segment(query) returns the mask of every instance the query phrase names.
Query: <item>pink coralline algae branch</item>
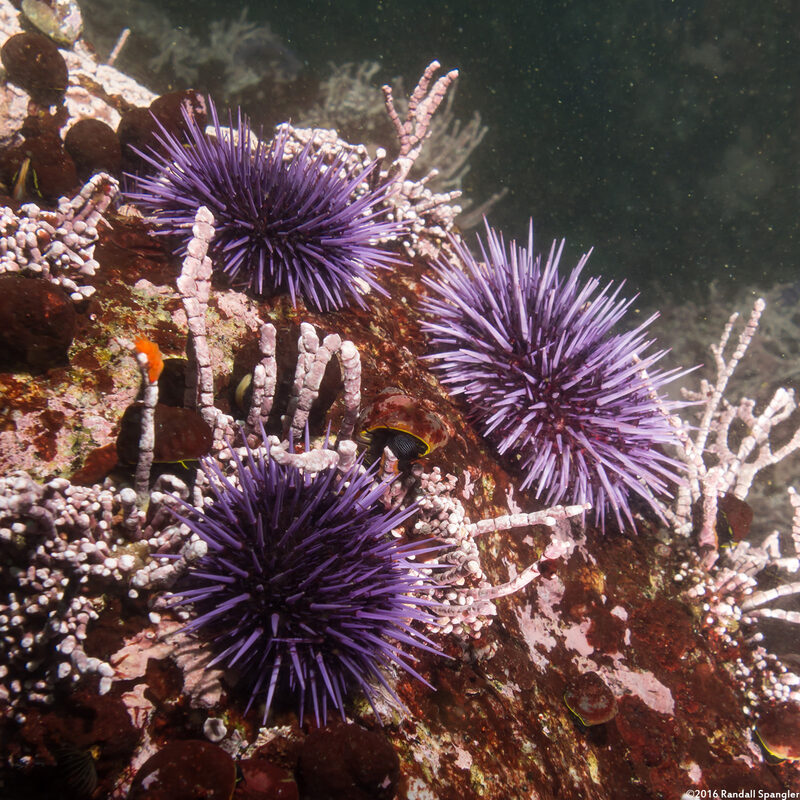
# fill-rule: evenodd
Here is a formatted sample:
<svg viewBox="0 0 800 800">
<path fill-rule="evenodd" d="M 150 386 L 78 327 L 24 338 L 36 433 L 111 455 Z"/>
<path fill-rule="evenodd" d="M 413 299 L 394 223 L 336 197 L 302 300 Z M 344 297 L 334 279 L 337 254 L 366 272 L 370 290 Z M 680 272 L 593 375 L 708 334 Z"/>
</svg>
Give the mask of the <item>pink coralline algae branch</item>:
<svg viewBox="0 0 800 800">
<path fill-rule="evenodd" d="M 387 112 L 398 136 L 400 147 L 399 155 L 390 171 L 390 177 L 395 177 L 399 181 L 405 180 L 419 155 L 425 140 L 430 134 L 430 123 L 436 111 L 446 97 L 448 90 L 458 77 L 458 70 L 452 70 L 437 79 L 431 88 L 430 83 L 440 66 L 439 61 L 433 61 L 428 65 L 408 101 L 406 117 L 401 121 L 396 109 L 391 86 L 387 85 L 382 86 Z"/>
<path fill-rule="evenodd" d="M 800 625 L 800 612 L 766 606 L 772 602 L 800 595 L 800 582 L 793 578 L 800 568 L 800 498 L 793 488 L 788 491 L 793 511 L 791 538 L 793 556 L 782 557 L 779 531 L 772 532 L 759 546 L 746 541 L 738 542 L 721 560 L 710 574 L 684 563 L 674 579 L 680 583 L 692 583 L 685 596 L 701 605 L 704 625 L 726 645 L 735 648 L 746 646 L 747 662 L 741 657 L 736 658 L 735 674 L 741 682 L 749 702 L 753 704 L 791 702 L 800 707 L 800 677 L 764 646 L 764 633 L 758 628 L 762 620 L 771 619 Z M 759 581 L 766 576 L 772 581 L 777 577 L 789 577 L 788 581 L 768 589 L 759 589 Z"/>
<path fill-rule="evenodd" d="M 282 418 L 285 438 L 291 435 L 295 442 L 302 441 L 310 410 L 318 396 L 327 365 L 335 355 L 339 356 L 344 388 L 343 397 L 345 411 L 338 436 L 342 440 L 352 439 L 361 399 L 361 368 L 360 355 L 354 344 L 348 340 L 343 341 L 338 334 L 329 334 L 321 344 L 313 325 L 303 322 L 300 327 L 297 361 L 291 399 L 286 413 Z M 262 358 L 254 368 L 252 380 L 253 391 L 245 428 L 248 433 L 255 436 L 267 422 L 273 407 L 277 381 L 276 328 L 270 323 L 262 323 L 260 335 L 260 347 Z"/>
<path fill-rule="evenodd" d="M 44 210 L 32 203 L 22 205 L 17 213 L 9 207 L 0 207 L 0 273 L 19 273 L 43 278 L 64 288 L 75 303 L 82 303 L 95 292 L 94 286 L 79 286 L 81 276 L 94 276 L 99 265 L 93 256 L 99 226 L 106 223 L 103 215 L 115 199 L 119 190 L 117 180 L 104 173 L 98 173 L 91 178 L 74 198 L 61 198 L 55 211 Z"/>
<path fill-rule="evenodd" d="M 419 181 L 408 180 L 408 175 L 417 159 L 430 132 L 431 120 L 458 76 L 458 70 L 452 70 L 429 85 L 440 65 L 437 60 L 428 65 L 409 99 L 405 119 L 401 120 L 396 108 L 391 87 L 386 85 L 383 90 L 387 112 L 398 136 L 400 152 L 386 172 L 381 172 L 381 179 L 394 182 L 394 189 L 387 197 L 397 219 L 406 223 L 408 231 L 403 241 L 407 253 L 413 257 L 417 255 L 433 258 L 437 256 L 439 248 L 444 245 L 455 218 L 461 211 L 460 206 L 451 204 L 462 194 L 459 190 L 435 194 L 425 185 L 437 174 L 434 170 Z"/>
<path fill-rule="evenodd" d="M 745 397 L 734 403 L 724 397 L 728 384 L 756 334 L 766 303 L 759 298 L 737 338 L 732 354 L 725 355 L 739 315 L 732 314 L 717 345 L 710 346 L 716 370 L 716 381 L 702 380 L 699 390 L 682 389 L 685 398 L 699 408 L 698 423 L 693 426 L 675 417 L 670 417 L 680 436 L 679 458 L 687 465 L 687 481 L 679 487 L 673 508 L 665 509 L 665 515 L 678 537 L 690 537 L 699 519 L 696 550 L 675 575 L 675 582 L 687 586 L 684 597 L 700 607 L 704 628 L 724 646 L 737 653 L 733 670 L 749 703 L 744 710 L 758 718 L 766 706 L 782 705 L 796 715 L 800 712 L 800 676 L 766 648 L 762 623 L 765 618 L 800 625 L 800 613 L 767 604 L 800 595 L 800 582 L 793 578 L 800 568 L 800 499 L 792 487 L 788 491 L 793 511 L 791 538 L 793 555 L 784 558 L 781 553 L 781 536 L 777 530 L 766 537 L 759 546 L 745 540 L 721 551 L 717 534 L 719 502 L 726 494 L 743 501 L 760 471 L 785 459 L 800 447 L 800 429 L 780 429 L 797 408 L 793 389 L 778 388 L 761 412 L 757 412 L 755 400 Z M 773 584 L 777 576 L 786 580 L 770 588 L 760 588 L 765 578 Z M 776 439 L 784 443 L 773 446 Z"/>
<path fill-rule="evenodd" d="M 214 235 L 214 217 L 206 206 L 201 206 L 196 213 L 191 239 L 187 246 L 187 254 L 183 261 L 182 272 L 176 284 L 182 297 L 189 333 L 187 352 L 190 364 L 185 392 L 185 406 L 197 410 L 208 424 L 215 428 L 218 416 L 214 404 L 213 375 L 211 367 L 211 359 L 207 340 L 206 313 L 210 292 L 212 265 L 207 253 L 208 247 Z"/>
<path fill-rule="evenodd" d="M 692 510 L 698 503 L 701 508 L 701 524 L 697 542 L 706 570 L 712 567 L 718 556 L 718 544 L 715 530 L 719 498 L 728 493 L 744 501 L 757 474 L 762 470 L 781 461 L 800 448 L 800 428 L 796 429 L 785 443 L 773 450 L 771 438 L 775 427 L 788 420 L 797 407 L 794 390 L 780 387 L 761 413 L 756 412 L 756 400 L 744 398 L 733 404 L 724 395 L 729 381 L 756 333 L 765 304 L 764 299 L 758 299 L 748 320 L 738 337 L 733 353 L 727 357 L 725 352 L 739 314 L 733 314 L 725 327 L 719 344 L 711 346 L 717 374 L 714 383 L 703 378 L 699 390 L 682 389 L 684 397 L 700 407 L 699 422 L 695 427 L 675 417 L 670 417 L 678 431 L 680 444 L 679 457 L 687 466 L 687 481 L 679 486 L 674 508 L 664 510 L 668 520 L 679 535 L 688 536 L 692 530 Z"/>
<path fill-rule="evenodd" d="M 147 564 L 151 553 L 174 551 L 182 546 L 181 535 L 170 510 L 177 502 L 170 493 L 178 489 L 183 499 L 190 497 L 187 487 L 172 476 L 162 476 L 150 490 L 149 522 L 138 506 L 136 492 L 131 488 L 75 486 L 61 477 L 41 486 L 22 472 L 0 479 L 0 551 L 7 571 L 0 596 L 0 701 L 19 723 L 24 721 L 25 708 L 33 703 L 51 703 L 57 682 L 75 681 L 92 672 L 100 676 L 99 693 L 108 692 L 115 673 L 108 663 L 87 655 L 83 647 L 89 627 L 103 609 L 102 592 L 122 584 L 135 594 L 149 579 Z"/>
<path fill-rule="evenodd" d="M 137 362 L 140 368 L 143 390 L 141 424 L 139 443 L 139 452 L 134 481 L 134 488 L 141 503 L 146 506 L 149 496 L 150 477 L 154 454 L 155 442 L 155 411 L 158 400 L 158 387 L 157 376 L 153 379 L 150 373 L 150 365 L 148 356 L 140 351 L 137 355 Z"/>
<path fill-rule="evenodd" d="M 432 471 L 421 475 L 418 498 L 419 516 L 414 526 L 414 535 L 433 539 L 447 546 L 443 553 L 436 558 L 437 564 L 446 566 L 445 571 L 435 570 L 428 576 L 440 586 L 433 595 L 438 604 L 427 609 L 437 617 L 430 626 L 433 631 L 447 634 L 452 633 L 469 637 L 479 636 L 481 629 L 491 622 L 496 613 L 493 601 L 519 591 L 540 576 L 542 562 L 568 557 L 576 544 L 570 530 L 569 519 L 581 516 L 589 509 L 588 505 L 555 506 L 533 513 L 517 513 L 471 522 L 456 494 L 457 478 L 451 474 L 443 477 L 437 466 Z M 492 585 L 483 570 L 477 543 L 478 537 L 489 533 L 541 525 L 550 529 L 550 539 L 540 558 L 503 584 Z"/>
</svg>

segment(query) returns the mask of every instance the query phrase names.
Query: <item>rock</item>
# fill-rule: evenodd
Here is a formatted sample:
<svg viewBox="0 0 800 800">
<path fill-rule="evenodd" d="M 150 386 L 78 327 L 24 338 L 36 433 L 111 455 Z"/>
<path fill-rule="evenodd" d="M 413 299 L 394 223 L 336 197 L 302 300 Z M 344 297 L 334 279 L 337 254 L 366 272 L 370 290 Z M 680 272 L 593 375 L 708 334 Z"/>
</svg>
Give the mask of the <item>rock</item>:
<svg viewBox="0 0 800 800">
<path fill-rule="evenodd" d="M 306 739 L 299 758 L 298 779 L 304 800 L 393 800 L 399 778 L 399 759 L 389 741 L 380 733 L 367 730 L 353 724 L 342 724 L 332 728 L 313 731 Z"/>
<path fill-rule="evenodd" d="M 210 426 L 193 410 L 168 406 L 158 403 L 155 409 L 155 440 L 154 463 L 173 463 L 196 460 L 209 453 L 212 442 L 212 432 Z M 135 464 L 138 459 L 138 446 L 141 422 L 141 404 L 135 403 L 126 409 L 122 419 L 120 433 L 117 440 L 117 451 L 121 464 Z"/>
<path fill-rule="evenodd" d="M 83 22 L 80 9 L 75 0 L 22 0 L 22 12 L 32 24 L 49 37 L 60 44 L 68 46 L 72 46 L 80 35 L 83 29 Z"/>
<path fill-rule="evenodd" d="M 64 139 L 64 146 L 74 162 L 80 178 L 83 182 L 96 172 L 106 172 L 118 177 L 121 169 L 121 149 L 118 137 L 113 129 L 103 121 L 92 119 L 81 119 L 68 130 Z"/>
<path fill-rule="evenodd" d="M 33 32 L 15 34 L 7 40 L 0 51 L 0 57 L 10 80 L 27 91 L 35 102 L 48 106 L 61 102 L 66 91 L 68 79 L 68 70 L 65 60 L 54 43 L 47 36 Z"/>
<path fill-rule="evenodd" d="M 237 788 L 234 800 L 298 800 L 299 796 L 298 787 L 292 775 L 286 770 L 257 754 L 252 758 L 243 760 L 238 764 L 242 775 L 242 780 Z"/>
<path fill-rule="evenodd" d="M 35 372 L 66 363 L 67 354 L 76 330 L 77 316 L 72 302 L 62 289 L 43 279 L 27 278 L 17 275 L 1 275 L 0 280 L 0 371 L 22 366 Z"/>
<path fill-rule="evenodd" d="M 207 800 L 230 800 L 236 781 L 236 769 L 232 758 L 221 748 L 211 743 L 197 740 L 179 740 L 170 742 L 144 763 L 135 776 L 127 800 L 196 800 L 200 798 Z"/>
</svg>

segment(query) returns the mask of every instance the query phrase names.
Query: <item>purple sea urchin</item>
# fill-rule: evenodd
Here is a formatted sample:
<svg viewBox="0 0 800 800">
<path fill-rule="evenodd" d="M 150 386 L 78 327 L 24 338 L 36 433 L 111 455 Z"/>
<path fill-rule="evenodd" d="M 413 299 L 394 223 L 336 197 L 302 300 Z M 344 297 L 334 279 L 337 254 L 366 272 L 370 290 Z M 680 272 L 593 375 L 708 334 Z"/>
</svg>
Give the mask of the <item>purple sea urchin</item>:
<svg viewBox="0 0 800 800">
<path fill-rule="evenodd" d="M 670 402 L 653 397 L 658 388 L 683 373 L 650 369 L 667 351 L 645 352 L 650 344 L 645 333 L 654 316 L 628 332 L 616 333 L 612 330 L 634 301 L 618 297 L 622 287 L 608 284 L 602 289 L 596 277 L 580 284 L 580 276 L 589 254 L 584 255 L 569 275 L 563 278 L 557 270 L 564 245 L 554 243 L 544 266 L 533 254 L 533 231 L 531 222 L 528 247 L 510 246 L 487 224 L 488 252 L 479 238 L 483 262 L 479 264 L 461 241 L 451 241 L 463 268 L 444 263 L 436 264 L 436 277 L 424 281 L 436 294 L 424 303 L 433 320 L 424 324 L 434 343 L 445 349 L 431 356 L 452 394 L 463 395 L 483 434 L 495 443 L 500 453 L 514 454 L 524 475 L 522 488 L 533 486 L 546 503 L 592 503 L 597 523 L 603 528 L 607 506 L 611 508 L 621 527 L 623 518 L 633 524 L 629 503 L 630 492 L 640 495 L 659 513 L 657 495 L 667 494 L 669 482 L 677 480 L 681 466 L 661 452 L 658 446 L 674 442 L 675 432 L 659 406 L 671 408 Z"/>
<path fill-rule="evenodd" d="M 386 487 L 375 483 L 371 473 L 361 471 L 359 463 L 342 474 L 335 467 L 312 473 L 278 463 L 267 454 L 258 455 L 248 450 L 243 459 L 231 451 L 237 470 L 235 481 L 225 477 L 213 461 L 203 464 L 214 497 L 202 511 L 193 509 L 181 518 L 209 547 L 175 588 L 173 604 L 191 605 L 194 617 L 185 628 L 206 634 L 216 652 L 212 663 L 237 670 L 239 683 L 249 694 L 248 709 L 257 699 L 265 702 L 264 721 L 279 685 L 298 695 L 301 720 L 309 702 L 318 723 L 327 717 L 328 703 L 344 716 L 344 700 L 350 686 L 361 686 L 372 706 L 380 688 L 401 706 L 382 671 L 392 662 L 424 682 L 409 663 L 415 659 L 401 651 L 400 644 L 436 652 L 435 644 L 412 626 L 411 621 L 427 623 L 434 618 L 424 610 L 429 586 L 406 558 L 410 545 L 401 545 L 388 534 L 417 509 L 386 511 L 379 501 Z"/>
<path fill-rule="evenodd" d="M 381 205 L 389 185 L 366 189 L 366 182 L 377 168 L 376 161 L 356 175 L 346 173 L 344 153 L 327 163 L 322 153 L 313 154 L 310 143 L 291 159 L 286 152 L 287 133 L 282 129 L 270 143 L 253 144 L 250 125 L 239 110 L 235 134 L 231 114 L 229 131 L 222 130 L 214 103 L 208 103 L 215 133 L 209 137 L 185 111 L 187 143 L 162 128 L 156 136 L 162 148 L 141 155 L 158 171 L 155 176 L 132 176 L 138 190 L 128 195 L 157 220 L 161 232 L 180 235 L 188 244 L 195 215 L 201 205 L 207 206 L 217 220 L 212 252 L 216 265 L 237 285 L 263 295 L 288 291 L 294 305 L 300 296 L 306 304 L 321 310 L 337 309 L 351 302 L 365 308 L 362 292 L 364 284 L 382 294 L 387 294 L 373 277 L 373 270 L 401 263 L 399 258 L 378 245 L 379 239 L 396 235 L 403 227 L 387 218 L 387 208 Z"/>
</svg>

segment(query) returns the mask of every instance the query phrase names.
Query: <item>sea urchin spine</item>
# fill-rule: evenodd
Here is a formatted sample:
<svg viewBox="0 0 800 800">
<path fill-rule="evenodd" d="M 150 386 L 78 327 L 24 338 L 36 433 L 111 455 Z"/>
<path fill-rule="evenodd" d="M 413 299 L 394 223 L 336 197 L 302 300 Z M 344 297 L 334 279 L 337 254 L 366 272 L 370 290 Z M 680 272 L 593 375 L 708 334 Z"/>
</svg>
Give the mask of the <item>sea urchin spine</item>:
<svg viewBox="0 0 800 800">
<path fill-rule="evenodd" d="M 214 133 L 210 137 L 185 110 L 186 142 L 161 127 L 156 136 L 161 149 L 139 154 L 158 172 L 152 176 L 131 176 L 137 189 L 128 196 L 139 203 L 158 223 L 160 233 L 179 235 L 188 244 L 196 211 L 205 204 L 217 220 L 212 253 L 215 266 L 231 278 L 233 285 L 262 295 L 288 292 L 294 305 L 299 297 L 309 306 L 323 310 L 337 309 L 352 302 L 364 308 L 363 293 L 366 287 L 386 295 L 372 273 L 377 268 L 390 268 L 402 260 L 377 243 L 397 236 L 404 226 L 388 218 L 388 208 L 383 202 L 391 183 L 371 188 L 368 184 L 377 162 L 355 174 L 347 171 L 344 152 L 327 162 L 323 153 L 313 153 L 311 141 L 293 158 L 287 152 L 287 129 L 282 129 L 269 144 L 255 143 L 249 123 L 239 110 L 235 131 L 231 114 L 229 129 L 222 129 L 214 103 L 208 102 Z"/>
<path fill-rule="evenodd" d="M 402 645 L 437 652 L 436 646 L 411 623 L 429 624 L 434 619 L 425 609 L 431 587 L 407 558 L 410 545 L 400 545 L 389 533 L 417 510 L 413 507 L 387 512 L 379 502 L 385 488 L 357 463 L 342 474 L 335 466 L 313 473 L 275 462 L 268 450 L 231 452 L 237 474 L 227 478 L 212 460 L 203 464 L 213 495 L 202 511 L 190 508 L 180 519 L 207 544 L 207 553 L 195 563 L 174 590 L 172 604 L 191 605 L 193 617 L 185 627 L 205 635 L 215 652 L 213 663 L 235 670 L 249 698 L 247 709 L 257 700 L 265 702 L 264 721 L 281 687 L 298 696 L 300 718 L 309 704 L 318 723 L 326 719 L 329 705 L 344 715 L 344 700 L 351 686 L 361 687 L 371 705 L 381 692 L 402 706 L 383 673 L 391 663 L 424 681 L 411 666 L 414 657 L 403 652 Z"/>
<path fill-rule="evenodd" d="M 506 246 L 502 237 L 487 225 L 487 246 L 479 240 L 483 260 L 479 263 L 459 239 L 450 240 L 460 265 L 441 262 L 435 266 L 435 276 L 425 281 L 435 294 L 424 303 L 432 319 L 423 325 L 440 351 L 431 356 L 451 394 L 463 396 L 482 433 L 493 441 L 501 454 L 515 455 L 524 476 L 521 488 L 533 486 L 546 503 L 588 503 L 594 506 L 597 525 L 604 526 L 606 509 L 610 507 L 621 527 L 624 519 L 633 524 L 628 495 L 637 493 L 660 514 L 658 495 L 667 495 L 670 483 L 679 480 L 680 465 L 661 451 L 661 446 L 675 442 L 675 433 L 666 412 L 676 405 L 657 396 L 658 388 L 685 373 L 651 369 L 666 351 L 643 353 L 653 341 L 646 340 L 646 329 L 655 316 L 630 331 L 618 333 L 613 330 L 633 302 L 619 297 L 622 285 L 601 287 L 597 278 L 579 282 L 588 253 L 565 278 L 557 271 L 564 244 L 553 244 L 544 266 L 540 256 L 533 257 L 533 231 L 531 222 L 528 247 Z"/>
</svg>

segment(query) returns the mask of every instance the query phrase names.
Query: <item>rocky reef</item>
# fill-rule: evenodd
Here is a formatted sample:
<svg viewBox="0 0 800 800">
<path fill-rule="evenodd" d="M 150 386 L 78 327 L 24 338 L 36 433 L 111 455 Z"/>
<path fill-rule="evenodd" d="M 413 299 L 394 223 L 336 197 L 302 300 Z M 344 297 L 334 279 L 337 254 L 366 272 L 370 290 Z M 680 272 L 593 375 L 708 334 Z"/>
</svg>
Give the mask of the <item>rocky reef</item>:
<svg viewBox="0 0 800 800">
<path fill-rule="evenodd" d="M 663 449 L 683 477 L 670 496 L 632 496 L 622 531 L 607 514 L 604 532 L 585 501 L 546 507 L 516 461 L 482 437 L 464 399 L 450 394 L 425 357 L 430 354 L 430 280 L 437 262 L 459 270 L 458 191 L 433 192 L 412 170 L 457 73 L 432 64 L 403 103 L 384 89 L 390 142 L 373 154 L 331 131 L 280 126 L 281 158 L 289 162 L 312 155 L 313 170 L 332 165 L 350 181 L 348 195 L 373 197 L 392 226 L 368 243 L 391 253 L 392 266 L 353 284 L 360 302 L 323 311 L 275 285 L 272 292 L 234 284 L 220 266 L 214 203 L 187 203 L 194 221 L 178 236 L 159 235 L 156 223 L 118 193 L 123 174 L 76 175 L 70 191 L 49 202 L 20 171 L 32 169 L 32 154 L 6 179 L 0 217 L 0 331 L 15 330 L 0 366 L 0 795 L 8 798 L 52 798 L 55 785 L 74 798 L 677 798 L 725 791 L 799 791 L 800 678 L 791 651 L 775 652 L 766 623 L 797 623 L 800 504 L 792 491 L 784 529 L 764 542 L 751 542 L 746 493 L 759 471 L 792 456 L 799 442 L 793 392 L 780 388 L 766 401 L 728 399 L 728 382 L 770 311 L 760 300 L 742 326 L 733 316 L 712 353 L 716 371 L 682 376 L 689 405 L 662 399 L 643 367 L 627 354 L 648 414 L 661 414 L 675 436 Z M 341 580 L 326 571 L 337 553 L 315 561 L 299 589 L 240 638 L 208 634 L 193 623 L 201 594 L 235 586 L 227 610 L 263 601 L 235 536 L 264 545 L 271 508 L 284 508 L 282 479 L 307 488 L 329 479 L 337 505 L 351 483 L 390 525 L 375 535 L 382 565 L 344 562 Z M 6 106 L 4 150 L 20 148 L 35 117 L 62 139 L 79 119 L 102 119 L 119 139 L 123 163 L 204 121 L 202 99 L 188 92 L 166 104 L 101 64 L 82 41 L 62 51 L 69 74 L 57 96 L 36 99 L 6 73 L 0 91 L 15 100 Z M 349 627 L 340 607 L 369 588 L 346 588 L 375 569 L 393 600 L 390 625 Z M 312 609 L 330 623 L 319 627 L 301 617 L 298 626 L 313 636 L 278 633 L 296 622 L 290 608 L 317 577 L 337 598 L 337 649 L 325 600 L 315 597 Z M 260 511 L 249 496 L 255 470 L 281 500 Z M 19 31 L 20 12 L 0 1 L 0 44 Z M 365 654 L 375 671 L 362 676 L 348 652 Z M 319 536 L 306 530 L 300 540 L 312 551 Z M 206 131 L 232 139 L 246 128 Z"/>
</svg>

